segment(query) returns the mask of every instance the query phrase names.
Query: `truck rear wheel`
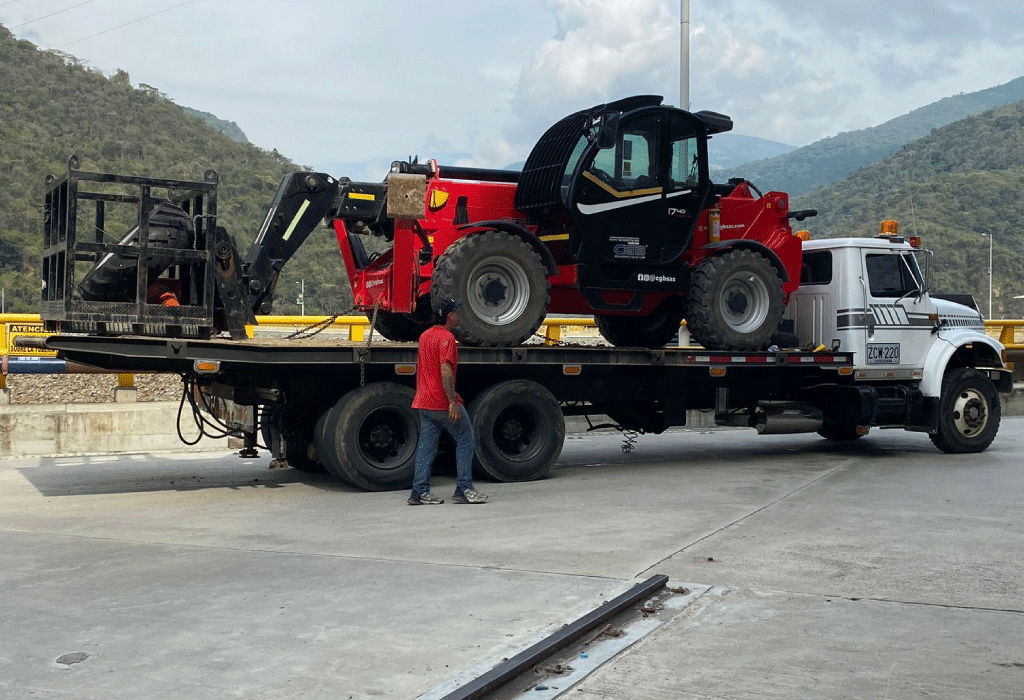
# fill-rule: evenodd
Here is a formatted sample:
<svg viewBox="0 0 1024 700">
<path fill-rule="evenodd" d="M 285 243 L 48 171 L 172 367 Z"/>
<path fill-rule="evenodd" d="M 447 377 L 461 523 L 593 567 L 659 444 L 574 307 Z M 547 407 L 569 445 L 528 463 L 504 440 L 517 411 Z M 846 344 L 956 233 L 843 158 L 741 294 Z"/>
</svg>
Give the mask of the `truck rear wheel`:
<svg viewBox="0 0 1024 700">
<path fill-rule="evenodd" d="M 406 386 L 388 382 L 377 382 L 356 389 L 343 396 L 326 415 L 320 444 L 321 456 L 330 471 L 339 474 L 352 485 L 371 491 L 381 491 L 409 487 L 412 482 L 419 431 L 418 415 L 411 405 L 415 392 Z"/>
<path fill-rule="evenodd" d="M 694 339 L 705 348 L 739 351 L 756 351 L 766 347 L 777 330 L 785 311 L 781 277 L 770 261 L 758 252 L 744 249 L 735 249 L 706 259 L 694 269 L 686 315 L 689 330 Z"/>
<path fill-rule="evenodd" d="M 338 480 L 350 485 L 355 486 L 347 477 L 338 464 L 334 453 L 333 434 L 329 439 L 326 428 L 329 423 L 328 419 L 335 410 L 341 410 L 337 404 L 320 415 L 314 426 L 314 443 L 318 459 L 326 473 Z M 343 407 L 344 402 L 339 402 Z"/>
<path fill-rule="evenodd" d="M 624 347 L 661 348 L 677 336 L 683 316 L 681 300 L 676 296 L 664 302 L 648 316 L 616 316 L 596 315 L 595 319 L 600 333 L 608 342 L 615 346 Z"/>
<path fill-rule="evenodd" d="M 995 386 L 987 375 L 973 368 L 957 368 L 947 373 L 943 380 L 942 391 L 939 401 L 938 430 L 929 436 L 934 444 L 942 451 L 955 454 L 981 452 L 989 446 L 997 434 L 1001 417 L 1001 406 Z"/>
<path fill-rule="evenodd" d="M 537 479 L 548 473 L 561 453 L 565 435 L 565 422 L 558 402 L 548 390 L 539 384 L 526 380 L 509 380 L 492 386 L 474 398 L 468 407 L 476 440 L 476 455 L 479 465 L 487 475 L 500 481 L 524 481 Z"/>
<path fill-rule="evenodd" d="M 486 346 L 503 346 L 518 345 L 535 333 L 545 317 L 550 297 L 550 284 L 541 258 L 526 241 L 502 231 L 487 231 L 457 240 L 437 261 L 431 285 L 431 300 L 452 298 L 462 301 L 459 323 L 454 332 L 459 341 L 467 345 Z"/>
</svg>

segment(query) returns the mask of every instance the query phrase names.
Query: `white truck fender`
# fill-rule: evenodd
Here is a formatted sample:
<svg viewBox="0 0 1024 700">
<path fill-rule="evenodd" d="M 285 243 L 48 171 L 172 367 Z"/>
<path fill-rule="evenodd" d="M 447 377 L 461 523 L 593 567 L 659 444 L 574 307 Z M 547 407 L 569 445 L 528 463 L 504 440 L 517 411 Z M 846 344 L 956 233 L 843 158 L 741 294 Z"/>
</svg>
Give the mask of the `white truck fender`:
<svg viewBox="0 0 1024 700">
<path fill-rule="evenodd" d="M 1002 354 L 1004 346 L 996 340 L 974 330 L 966 328 L 944 328 L 937 333 L 937 337 L 924 361 L 922 378 L 920 389 L 925 397 L 940 397 L 943 378 L 950 359 L 959 349 L 969 344 L 981 344 L 989 347 L 997 360 L 989 366 L 1002 367 Z"/>
</svg>

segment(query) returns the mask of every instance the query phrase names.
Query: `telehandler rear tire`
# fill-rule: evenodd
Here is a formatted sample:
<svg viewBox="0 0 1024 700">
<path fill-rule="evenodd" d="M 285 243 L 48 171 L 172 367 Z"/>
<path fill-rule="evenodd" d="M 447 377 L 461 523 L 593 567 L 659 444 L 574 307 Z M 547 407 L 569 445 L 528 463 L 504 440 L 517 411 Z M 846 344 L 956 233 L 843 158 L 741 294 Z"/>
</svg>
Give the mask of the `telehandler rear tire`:
<svg viewBox="0 0 1024 700">
<path fill-rule="evenodd" d="M 461 343 L 474 346 L 517 346 L 535 333 L 545 318 L 550 298 L 550 285 L 544 265 L 539 255 L 526 241 L 502 231 L 486 231 L 467 236 L 457 241 L 437 260 L 431 284 L 431 297 L 434 303 L 441 299 L 453 298 L 464 303 L 459 312 L 459 323 L 453 332 Z"/>
<path fill-rule="evenodd" d="M 417 301 L 414 313 L 397 313 L 378 311 L 374 325 L 374 330 L 388 340 L 396 342 L 416 342 L 424 331 L 431 327 L 433 321 L 429 298 L 423 297 Z"/>
<path fill-rule="evenodd" d="M 595 319 L 600 333 L 608 342 L 615 346 L 622 347 L 661 348 L 677 336 L 683 316 L 682 304 L 678 296 L 666 300 L 648 316 L 616 316 L 596 315 Z"/>
<path fill-rule="evenodd" d="M 687 303 L 687 324 L 693 338 L 707 350 L 756 351 L 767 347 L 772 337 L 777 331 L 785 310 L 782 280 L 778 271 L 764 255 L 749 249 L 733 249 L 706 259 L 697 266 L 693 272 L 689 297 Z"/>
</svg>

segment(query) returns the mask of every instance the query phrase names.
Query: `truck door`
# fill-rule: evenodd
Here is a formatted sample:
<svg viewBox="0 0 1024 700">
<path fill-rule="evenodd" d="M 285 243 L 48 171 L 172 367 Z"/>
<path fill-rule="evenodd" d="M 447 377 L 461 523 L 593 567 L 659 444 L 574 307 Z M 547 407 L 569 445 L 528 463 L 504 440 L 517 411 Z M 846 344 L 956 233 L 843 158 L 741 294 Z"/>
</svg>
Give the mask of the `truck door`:
<svg viewBox="0 0 1024 700">
<path fill-rule="evenodd" d="M 665 159 L 661 157 L 663 118 L 661 113 L 648 113 L 620 123 L 614 147 L 601 149 L 594 148 L 586 155 L 568 197 L 575 225 L 571 235 L 576 262 L 596 264 L 619 263 L 629 267 L 656 265 L 661 262 L 665 219 Z"/>
<path fill-rule="evenodd" d="M 888 251 L 877 249 L 865 249 L 863 253 L 863 279 L 866 301 L 863 318 L 864 322 L 860 329 L 863 340 L 856 349 L 858 353 L 855 364 L 880 377 L 891 378 L 913 378 L 913 370 L 922 368 L 932 331 L 935 325 L 929 318 L 934 309 L 927 296 L 920 295 L 924 282 L 916 257 L 908 250 Z"/>
</svg>

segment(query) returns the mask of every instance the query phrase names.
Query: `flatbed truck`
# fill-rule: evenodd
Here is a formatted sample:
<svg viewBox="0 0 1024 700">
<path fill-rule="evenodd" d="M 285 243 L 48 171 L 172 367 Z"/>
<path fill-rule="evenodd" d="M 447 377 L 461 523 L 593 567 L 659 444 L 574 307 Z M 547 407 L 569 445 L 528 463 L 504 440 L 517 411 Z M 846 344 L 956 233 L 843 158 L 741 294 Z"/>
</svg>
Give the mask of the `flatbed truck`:
<svg viewBox="0 0 1024 700">
<path fill-rule="evenodd" d="M 216 173 L 210 171 L 203 182 L 184 182 L 83 172 L 73 158 L 66 177 L 48 179 L 44 205 L 43 320 L 50 337 L 24 340 L 55 351 L 64 359 L 119 372 L 178 372 L 184 380 L 183 396 L 201 422 L 207 414 L 222 420 L 222 433 L 243 435 L 248 455 L 262 442 L 277 463 L 303 470 L 322 470 L 367 491 L 401 488 L 411 483 L 419 425 L 412 406 L 417 352 L 415 343 L 354 343 L 316 337 L 304 340 L 247 338 L 244 327 L 269 310 L 280 268 L 321 221 L 336 216 L 339 183 L 323 173 L 297 173 L 284 179 L 264 224 L 244 260 L 227 232 L 216 224 Z M 771 347 L 753 352 L 684 347 L 545 346 L 461 347 L 457 389 L 466 402 L 477 438 L 476 461 L 481 471 L 498 480 L 534 480 L 548 474 L 563 448 L 565 415 L 606 416 L 621 430 L 656 434 L 685 423 L 694 409 L 712 414 L 717 425 L 753 427 L 762 433 L 814 432 L 831 441 L 856 440 L 874 427 L 924 432 L 946 453 L 983 452 L 996 437 L 1001 416 L 1000 393 L 1012 391 L 1012 376 L 1004 362 L 1002 345 L 985 334 L 982 316 L 973 300 L 929 293 L 930 253 L 915 239 L 898 236 L 894 222 L 884 222 L 880 237 L 793 241 L 801 243 L 800 278 Z M 113 244 L 104 238 L 111 207 L 121 204 L 137 208 L 134 228 Z M 745 297 L 724 293 L 711 302 L 726 316 Z M 758 286 L 738 270 L 729 276 L 730 284 Z M 89 183 L 121 186 L 115 193 L 85 188 Z"/>
</svg>

